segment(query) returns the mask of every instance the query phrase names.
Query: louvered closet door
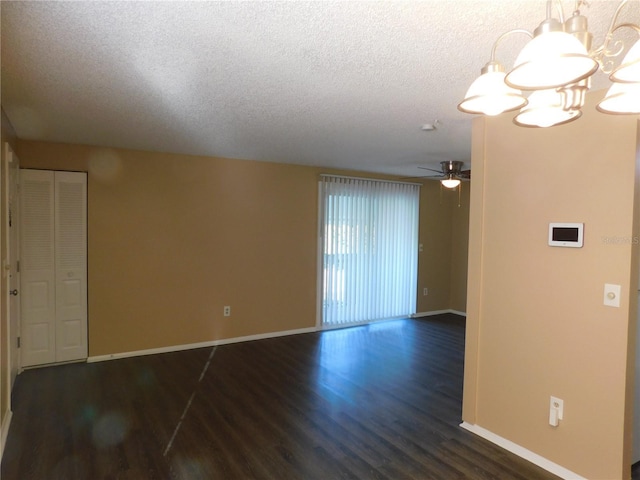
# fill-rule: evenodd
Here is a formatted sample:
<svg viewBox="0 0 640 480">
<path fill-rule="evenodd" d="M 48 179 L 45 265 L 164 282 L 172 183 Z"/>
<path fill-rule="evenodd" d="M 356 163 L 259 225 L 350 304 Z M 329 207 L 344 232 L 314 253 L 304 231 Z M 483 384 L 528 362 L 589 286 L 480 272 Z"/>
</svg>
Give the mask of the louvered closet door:
<svg viewBox="0 0 640 480">
<path fill-rule="evenodd" d="M 21 211 L 22 355 L 22 366 L 28 366 L 87 358 L 86 194 L 86 173 L 31 170 L 21 170 L 21 201 L 25 205 Z"/>
<path fill-rule="evenodd" d="M 87 316 L 86 267 L 86 174 L 77 172 L 55 172 L 55 270 L 56 358 L 58 362 L 87 358 L 87 343 L 86 320 Z"/>
<path fill-rule="evenodd" d="M 22 170 L 20 187 L 21 219 L 21 333 L 22 366 L 27 366 L 55 362 L 55 284 L 54 249 L 54 191 L 53 172 L 45 171 Z"/>
</svg>

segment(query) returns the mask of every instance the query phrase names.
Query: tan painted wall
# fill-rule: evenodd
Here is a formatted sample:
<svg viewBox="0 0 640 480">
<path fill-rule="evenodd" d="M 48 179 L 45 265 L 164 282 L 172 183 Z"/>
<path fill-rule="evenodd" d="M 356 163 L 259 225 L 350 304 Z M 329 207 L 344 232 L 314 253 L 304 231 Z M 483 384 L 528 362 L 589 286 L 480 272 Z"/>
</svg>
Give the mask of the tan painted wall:
<svg viewBox="0 0 640 480">
<path fill-rule="evenodd" d="M 441 310 L 450 308 L 451 259 L 451 232 L 452 218 L 451 213 L 453 192 L 441 189 L 438 182 L 424 181 L 421 190 L 421 208 L 419 234 L 423 251 L 418 253 L 418 275 L 417 312 L 421 313 Z M 428 288 L 428 296 L 423 295 L 423 288 Z M 435 231 L 439 232 L 438 236 L 431 234 Z"/>
<path fill-rule="evenodd" d="M 7 288 L 7 278 L 2 274 L 0 282 L 0 424 L 4 425 L 5 420 L 10 409 L 10 389 L 6 388 L 10 377 L 9 352 L 6 347 L 8 339 L 8 321 L 6 308 Z M 13 127 L 2 109 L 0 123 L 1 129 L 0 148 L 1 146 L 0 191 L 0 247 L 2 260 L 7 257 L 7 248 L 5 230 L 6 220 L 5 216 L 6 210 L 6 204 L 4 191 L 5 187 L 5 175 L 4 166 L 6 161 L 5 156 L 5 141 L 15 150 L 16 137 Z"/>
<path fill-rule="evenodd" d="M 82 146 L 19 141 L 18 150 L 22 167 L 88 171 L 89 353 L 94 356 L 313 327 L 316 322 L 317 222 L 317 182 L 319 173 L 337 173 L 315 168 L 271 163 L 120 150 L 106 150 Z M 423 243 L 444 246 L 451 236 L 450 205 L 423 201 L 421 208 L 421 218 L 442 217 L 446 229 L 437 223 L 420 235 Z M 441 308 L 449 308 L 450 275 L 432 278 L 433 291 L 446 291 Z M 451 247 L 433 263 L 443 270 L 449 267 Z M 232 307 L 232 317 L 224 318 L 222 314 L 224 304 Z M 439 192 L 435 182 L 424 190 Z"/>
<path fill-rule="evenodd" d="M 468 242 L 469 198 L 469 182 L 462 183 L 462 191 L 443 189 L 437 181 L 422 181 L 421 193 L 420 239 L 424 239 L 423 251 L 419 253 L 417 312 L 421 313 L 452 309 L 462 313 L 466 311 L 467 252 Z M 428 295 L 424 297 L 423 288 L 428 288 Z"/>
<path fill-rule="evenodd" d="M 474 178 L 471 200 L 468 312 L 463 418 L 589 479 L 630 478 L 630 440 L 629 361 L 633 358 L 636 320 L 637 256 L 637 174 L 636 166 L 637 124 L 635 117 L 612 117 L 594 112 L 594 96 L 590 96 L 583 118 L 573 124 L 547 129 L 515 128 L 508 114 L 495 118 L 474 120 L 473 153 Z M 547 245 L 548 222 L 585 222 L 585 241 L 582 249 L 554 248 Z M 549 395 L 564 399 L 565 417 L 556 429 L 548 425 Z M 622 284 L 621 309 L 603 306 L 604 283 Z"/>
<path fill-rule="evenodd" d="M 89 353 L 94 356 L 310 327 L 315 326 L 317 193 L 314 187 L 318 178 L 314 169 L 265 163 L 127 151 L 105 151 L 84 147 L 20 142 L 19 151 L 23 165 L 89 170 L 88 203 L 89 256 Z M 231 305 L 232 316 L 223 318 L 224 305 Z"/>
<path fill-rule="evenodd" d="M 452 203 L 452 215 L 451 254 L 450 269 L 451 273 L 450 294 L 450 308 L 458 312 L 466 312 L 468 260 L 469 236 L 470 184 L 471 183 L 463 183 L 461 193 Z"/>
</svg>

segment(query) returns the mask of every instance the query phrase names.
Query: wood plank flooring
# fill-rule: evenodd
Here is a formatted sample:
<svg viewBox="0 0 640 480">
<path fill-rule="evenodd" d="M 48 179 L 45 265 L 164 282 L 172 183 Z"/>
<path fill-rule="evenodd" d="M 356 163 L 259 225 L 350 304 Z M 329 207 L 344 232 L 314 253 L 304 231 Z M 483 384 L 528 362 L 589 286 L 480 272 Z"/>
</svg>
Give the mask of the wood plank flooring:
<svg viewBox="0 0 640 480">
<path fill-rule="evenodd" d="M 88 364 L 76 364 L 25 371 L 18 377 L 14 391 L 14 414 L 1 467 L 2 480 L 103 479 L 306 479 L 481 479 L 542 480 L 558 478 L 460 428 L 464 342 L 464 318 L 448 314 L 416 320 L 398 320 L 354 328 L 276 338 L 189 351 Z"/>
</svg>

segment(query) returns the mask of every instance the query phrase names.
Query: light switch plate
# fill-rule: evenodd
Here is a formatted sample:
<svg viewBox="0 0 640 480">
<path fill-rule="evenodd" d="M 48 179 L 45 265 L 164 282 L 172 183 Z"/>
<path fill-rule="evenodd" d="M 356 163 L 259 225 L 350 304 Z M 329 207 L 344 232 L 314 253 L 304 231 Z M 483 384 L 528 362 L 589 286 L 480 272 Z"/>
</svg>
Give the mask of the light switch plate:
<svg viewBox="0 0 640 480">
<path fill-rule="evenodd" d="M 614 307 L 620 307 L 620 303 L 621 287 L 620 285 L 610 284 L 605 284 L 604 289 L 604 297 L 603 301 L 604 305 Z"/>
<path fill-rule="evenodd" d="M 555 409 L 557 409 L 557 416 L 559 420 L 562 420 L 563 418 L 564 404 L 563 400 L 553 396 L 551 396 L 550 399 L 550 410 Z"/>
</svg>

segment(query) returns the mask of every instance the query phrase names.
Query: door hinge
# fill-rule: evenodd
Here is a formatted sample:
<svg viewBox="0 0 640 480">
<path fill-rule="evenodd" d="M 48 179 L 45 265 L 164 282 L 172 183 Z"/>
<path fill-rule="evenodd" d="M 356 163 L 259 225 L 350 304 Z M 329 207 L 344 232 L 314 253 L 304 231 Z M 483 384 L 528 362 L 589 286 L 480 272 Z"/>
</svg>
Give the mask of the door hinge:
<svg viewBox="0 0 640 480">
<path fill-rule="evenodd" d="M 17 337 L 17 348 L 20 348 L 21 346 L 21 337 Z"/>
</svg>

